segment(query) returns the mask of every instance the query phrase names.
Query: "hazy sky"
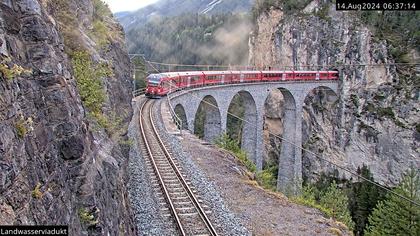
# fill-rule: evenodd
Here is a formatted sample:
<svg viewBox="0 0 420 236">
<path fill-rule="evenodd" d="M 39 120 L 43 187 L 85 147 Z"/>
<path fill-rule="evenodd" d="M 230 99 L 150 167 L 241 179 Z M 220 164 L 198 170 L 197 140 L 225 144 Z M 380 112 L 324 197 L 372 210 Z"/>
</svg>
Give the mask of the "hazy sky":
<svg viewBox="0 0 420 236">
<path fill-rule="evenodd" d="M 157 1 L 158 0 L 102 0 L 107 3 L 111 9 L 111 11 L 115 13 L 115 12 L 128 11 L 133 11 L 145 6 L 146 6 Z"/>
</svg>

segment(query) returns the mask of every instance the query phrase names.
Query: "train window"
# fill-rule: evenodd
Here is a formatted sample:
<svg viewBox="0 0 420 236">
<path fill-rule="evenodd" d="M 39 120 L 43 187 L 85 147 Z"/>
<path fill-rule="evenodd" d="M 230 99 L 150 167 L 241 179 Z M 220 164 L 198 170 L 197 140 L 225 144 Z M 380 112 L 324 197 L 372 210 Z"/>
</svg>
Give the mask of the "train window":
<svg viewBox="0 0 420 236">
<path fill-rule="evenodd" d="M 148 76 L 147 79 L 149 86 L 157 86 L 160 82 L 162 76 L 158 74 L 152 74 Z"/>
<path fill-rule="evenodd" d="M 191 78 L 191 82 L 195 82 L 199 81 L 199 76 L 192 76 Z"/>
<path fill-rule="evenodd" d="M 253 74 L 246 74 L 245 77 L 247 79 L 255 78 L 256 76 Z"/>
</svg>

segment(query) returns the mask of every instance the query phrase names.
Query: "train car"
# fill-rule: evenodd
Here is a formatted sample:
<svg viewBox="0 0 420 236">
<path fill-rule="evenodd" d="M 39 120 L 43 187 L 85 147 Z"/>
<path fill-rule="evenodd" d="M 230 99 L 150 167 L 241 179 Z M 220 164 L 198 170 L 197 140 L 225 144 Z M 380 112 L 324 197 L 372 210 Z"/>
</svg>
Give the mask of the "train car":
<svg viewBox="0 0 420 236">
<path fill-rule="evenodd" d="M 145 96 L 151 98 L 161 97 L 165 95 L 166 94 L 163 90 L 163 88 L 161 82 L 165 77 L 163 74 L 151 74 L 146 78 L 147 84 L 146 90 L 145 92 Z"/>
<path fill-rule="evenodd" d="M 240 83 L 270 82 L 281 81 L 299 81 L 301 82 L 315 80 L 337 80 L 339 76 L 338 71 L 191 71 L 187 72 L 175 72 L 156 74 L 152 74 L 147 77 L 147 81 L 146 96 L 152 98 L 156 98 L 164 96 L 170 92 L 185 89 L 206 86 Z"/>
</svg>

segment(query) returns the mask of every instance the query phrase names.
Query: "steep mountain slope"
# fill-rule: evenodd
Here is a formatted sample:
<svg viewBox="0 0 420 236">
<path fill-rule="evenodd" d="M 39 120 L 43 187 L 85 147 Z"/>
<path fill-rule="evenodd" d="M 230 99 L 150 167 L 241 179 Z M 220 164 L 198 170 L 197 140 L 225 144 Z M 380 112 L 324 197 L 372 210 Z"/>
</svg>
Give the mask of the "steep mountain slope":
<svg viewBox="0 0 420 236">
<path fill-rule="evenodd" d="M 251 8 L 254 0 L 161 0 L 156 3 L 141 9 L 128 15 L 124 15 L 118 19 L 124 27 L 126 31 L 144 24 L 155 17 L 174 16 L 180 15 L 185 13 L 192 14 L 208 14 L 227 13 L 248 12 Z"/>
<path fill-rule="evenodd" d="M 267 8 L 260 11 L 257 20 L 257 28 L 252 38 L 251 62 L 260 67 L 276 66 L 293 66 L 297 69 L 306 69 L 305 65 L 317 65 L 329 69 L 339 69 L 342 73 L 339 100 L 333 99 L 334 94 L 322 90 L 309 95 L 306 103 L 303 126 L 304 147 L 332 162 L 353 170 L 365 164 L 369 166 L 376 180 L 389 185 L 396 184 L 405 170 L 411 166 L 420 167 L 419 146 L 419 70 L 418 66 L 402 65 L 397 66 L 387 65 L 396 62 L 418 62 L 418 28 L 419 15 L 413 12 L 391 12 L 384 14 L 371 13 L 366 14 L 334 11 L 335 6 L 328 1 L 311 1 L 303 11 L 285 12 L 278 8 Z M 313 181 L 321 171 L 332 172 L 336 168 L 304 151 L 304 176 Z M 276 115 L 272 112 L 274 108 L 271 106 L 269 127 L 279 127 L 276 132 L 281 135 L 281 95 L 277 100 L 269 102 L 277 108 Z M 275 145 L 266 152 L 277 153 L 282 140 L 272 140 Z M 345 172 L 340 171 L 340 175 L 350 176 Z M 404 34 L 400 28 L 404 25 Z M 362 21 L 367 16 L 369 20 Z"/>
<path fill-rule="evenodd" d="M 129 60 L 124 44 L 122 28 L 112 19 L 110 12 L 100 0 L 68 1 L 22 0 L 0 2 L 0 224 L 48 225 L 52 224 L 69 225 L 70 229 L 69 235 L 136 235 L 125 186 L 128 146 L 123 144 L 126 140 L 127 123 L 131 118 L 131 89 Z"/>
<path fill-rule="evenodd" d="M 238 15 L 224 14 L 222 15 L 184 15 L 155 20 L 137 28 L 130 29 L 127 33 L 127 44 L 130 53 L 143 53 L 147 59 L 154 61 L 170 63 L 189 64 L 247 64 L 249 33 L 252 27 L 248 16 L 244 15 Z"/>
</svg>

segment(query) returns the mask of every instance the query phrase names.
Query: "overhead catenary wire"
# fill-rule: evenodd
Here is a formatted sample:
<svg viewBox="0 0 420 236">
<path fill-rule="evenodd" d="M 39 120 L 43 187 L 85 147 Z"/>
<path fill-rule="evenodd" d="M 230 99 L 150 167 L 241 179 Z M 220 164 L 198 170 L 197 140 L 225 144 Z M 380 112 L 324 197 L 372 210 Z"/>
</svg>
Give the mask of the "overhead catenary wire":
<svg viewBox="0 0 420 236">
<path fill-rule="evenodd" d="M 292 145 L 292 146 L 296 147 L 301 150 L 313 155 L 315 157 L 328 163 L 333 166 L 359 178 L 374 185 L 407 201 L 415 205 L 420 207 L 420 203 L 412 200 L 396 192 L 389 188 L 367 178 L 361 175 L 356 172 L 344 167 L 330 161 L 325 158 L 320 156 L 308 149 L 300 146 L 291 141 L 279 136 L 268 130 L 268 133 L 281 140 Z M 203 100 L 195 94 L 189 94 L 193 97 L 217 109 L 218 109 L 218 106 L 207 101 Z M 227 114 L 248 124 L 255 125 L 248 121 L 239 117 L 232 113 L 231 114 L 228 110 Z M 419 63 L 393 63 L 391 64 L 381 64 L 384 65 L 420 65 Z M 154 67 L 150 61 L 145 60 L 158 74 L 160 71 Z M 361 64 L 357 65 L 351 64 L 351 66 L 366 66 L 369 64 Z M 181 88 L 179 87 L 175 85 L 175 88 Z M 378 64 L 371 64 L 374 65 L 380 65 Z"/>
<path fill-rule="evenodd" d="M 316 65 L 311 64 L 299 65 L 281 65 L 269 66 L 271 65 L 263 66 L 260 67 L 266 68 L 264 67 L 271 68 L 294 68 L 301 67 L 306 68 L 304 67 L 312 68 L 319 67 L 323 68 L 328 67 L 335 67 L 362 66 L 372 67 L 387 66 L 402 66 L 406 65 L 409 66 L 416 65 L 420 65 L 420 63 L 364 63 L 351 63 L 343 64 L 338 63 L 334 64 L 330 64 Z M 239 65 L 221 65 L 201 64 L 203 65 L 197 64 L 196 65 L 188 64 L 166 63 L 150 61 L 145 59 L 143 54 L 143 56 L 144 60 L 150 64 L 175 67 L 205 67 L 228 68 L 233 68 L 238 67 L 236 68 L 246 67 L 255 68 L 259 68 L 259 66 Z"/>
<path fill-rule="evenodd" d="M 327 159 L 320 156 L 308 149 L 301 147 L 297 145 L 293 142 L 286 139 L 280 136 L 269 131 L 268 131 L 270 134 L 294 146 L 313 155 L 314 156 L 340 169 L 368 182 L 389 192 L 415 205 L 420 207 L 420 203 L 419 203 L 408 198 L 398 193 L 397 193 L 389 188 L 373 181 L 361 175 L 357 174 L 357 172 L 355 172 L 347 168 L 343 167 L 328 160 Z M 208 105 L 218 108 L 217 106 L 207 101 L 203 100 L 202 100 L 197 96 L 193 94 L 190 94 L 195 98 L 200 100 Z M 235 114 L 228 112 L 227 114 L 246 123 L 250 123 L 250 122 L 235 115 Z"/>
</svg>

